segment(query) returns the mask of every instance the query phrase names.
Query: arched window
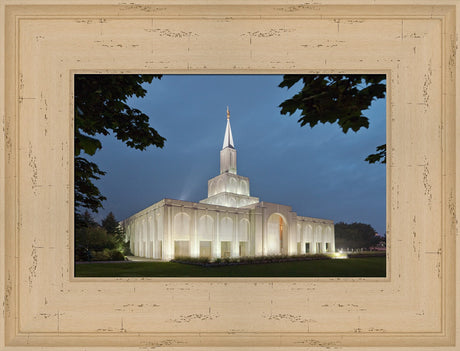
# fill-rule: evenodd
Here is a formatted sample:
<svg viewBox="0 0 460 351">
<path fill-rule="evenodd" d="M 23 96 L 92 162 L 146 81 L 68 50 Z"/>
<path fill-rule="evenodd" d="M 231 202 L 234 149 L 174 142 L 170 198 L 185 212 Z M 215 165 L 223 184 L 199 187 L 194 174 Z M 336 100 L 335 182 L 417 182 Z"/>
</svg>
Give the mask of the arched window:
<svg viewBox="0 0 460 351">
<path fill-rule="evenodd" d="M 249 195 L 248 185 L 247 181 L 243 180 L 241 180 L 240 183 L 240 194 L 247 195 Z"/>
<path fill-rule="evenodd" d="M 221 219 L 220 234 L 220 241 L 232 241 L 233 233 L 233 220 L 229 217 L 225 217 Z"/>
<path fill-rule="evenodd" d="M 237 206 L 237 202 L 235 198 L 232 196 L 230 197 L 229 198 L 228 205 L 231 207 L 235 207 Z"/>
<path fill-rule="evenodd" d="M 283 217 L 280 214 L 274 213 L 268 218 L 267 227 L 268 231 L 267 236 L 266 250 L 267 254 L 282 254 L 287 253 L 287 236 L 288 232 L 287 228 L 287 224 Z"/>
<path fill-rule="evenodd" d="M 303 238 L 305 242 L 312 242 L 313 240 L 313 231 L 312 226 L 311 224 L 307 224 L 304 228 L 303 234 L 304 238 Z"/>
<path fill-rule="evenodd" d="M 227 189 L 227 191 L 235 193 L 237 193 L 238 183 L 236 179 L 232 177 L 229 181 L 229 189 Z"/>
<path fill-rule="evenodd" d="M 239 235 L 238 240 L 241 241 L 248 241 L 249 239 L 249 220 L 244 218 L 240 220 L 239 227 Z"/>
<path fill-rule="evenodd" d="M 187 213 L 183 212 L 180 212 L 174 216 L 173 226 L 174 240 L 189 240 L 190 236 L 190 217 Z"/>
<path fill-rule="evenodd" d="M 211 241 L 213 237 L 214 229 L 214 221 L 212 217 L 208 215 L 204 215 L 199 219 L 198 228 L 198 239 L 200 240 Z"/>
</svg>

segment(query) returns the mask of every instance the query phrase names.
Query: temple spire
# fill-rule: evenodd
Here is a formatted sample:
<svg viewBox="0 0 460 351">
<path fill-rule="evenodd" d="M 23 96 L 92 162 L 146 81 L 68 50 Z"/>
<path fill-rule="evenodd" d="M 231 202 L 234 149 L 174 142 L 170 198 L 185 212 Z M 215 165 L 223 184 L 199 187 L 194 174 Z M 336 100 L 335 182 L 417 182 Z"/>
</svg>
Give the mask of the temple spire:
<svg viewBox="0 0 460 351">
<path fill-rule="evenodd" d="M 228 106 L 227 107 L 227 122 L 222 150 L 228 147 L 233 148 L 234 148 L 233 138 L 232 135 L 230 123 L 230 114 Z"/>
</svg>

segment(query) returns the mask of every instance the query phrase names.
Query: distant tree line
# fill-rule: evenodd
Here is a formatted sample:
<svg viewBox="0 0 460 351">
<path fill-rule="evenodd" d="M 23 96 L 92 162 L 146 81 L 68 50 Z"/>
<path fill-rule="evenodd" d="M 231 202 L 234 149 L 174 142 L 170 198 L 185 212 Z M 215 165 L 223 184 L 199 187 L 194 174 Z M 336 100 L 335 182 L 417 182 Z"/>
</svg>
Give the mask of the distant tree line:
<svg viewBox="0 0 460 351">
<path fill-rule="evenodd" d="M 112 211 L 102 221 L 100 226 L 87 210 L 79 218 L 80 222 L 78 227 L 75 228 L 75 261 L 115 261 L 124 260 L 125 256 L 131 254 L 129 248 L 129 242 L 125 242 L 125 236 L 124 231 L 119 225 Z"/>
<path fill-rule="evenodd" d="M 375 230 L 371 225 L 362 223 L 355 222 L 350 224 L 342 222 L 335 223 L 335 245 L 336 249 L 364 249 L 368 250 L 373 247 L 377 246 L 384 238 L 378 236 Z"/>
</svg>

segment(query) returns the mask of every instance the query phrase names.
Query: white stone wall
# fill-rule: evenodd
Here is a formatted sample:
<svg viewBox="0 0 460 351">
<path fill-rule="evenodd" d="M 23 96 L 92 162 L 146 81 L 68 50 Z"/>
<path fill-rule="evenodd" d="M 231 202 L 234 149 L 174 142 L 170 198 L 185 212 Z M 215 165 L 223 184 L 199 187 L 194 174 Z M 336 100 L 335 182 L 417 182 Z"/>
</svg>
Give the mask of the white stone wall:
<svg viewBox="0 0 460 351">
<path fill-rule="evenodd" d="M 249 178 L 238 175 L 229 173 L 225 173 L 208 180 L 208 197 L 215 195 L 222 192 L 229 192 L 241 195 L 250 196 L 249 182 Z"/>
<path fill-rule="evenodd" d="M 243 195 L 239 195 L 234 193 L 230 193 L 224 192 L 225 193 L 220 193 L 209 197 L 205 199 L 200 201 L 200 203 L 215 205 L 230 207 L 237 207 L 237 208 L 246 206 L 260 202 L 258 198 Z"/>
<path fill-rule="evenodd" d="M 333 221 L 299 216 L 297 218 L 297 242 L 300 246 L 300 253 L 306 253 L 306 245 L 308 242 L 310 249 L 310 253 L 317 253 L 334 252 L 335 248 L 334 225 Z M 327 249 L 326 244 L 330 245 Z"/>
<path fill-rule="evenodd" d="M 212 258 L 217 258 L 222 256 L 221 249 L 222 242 L 231 242 L 231 257 L 237 257 L 239 253 L 239 242 L 244 241 L 248 250 L 251 246 L 249 240 L 251 236 L 250 229 L 249 210 L 240 210 L 232 209 L 186 202 L 175 200 L 167 200 L 164 206 L 164 210 L 165 216 L 164 221 L 169 227 L 163 231 L 165 245 L 163 248 L 163 259 L 167 260 L 173 258 L 176 246 L 178 241 L 189 243 L 189 255 L 193 257 L 198 257 L 200 253 L 200 241 L 212 241 L 211 254 Z M 142 217 L 138 216 L 134 219 L 129 219 L 135 225 L 142 221 Z M 147 254 L 140 250 L 136 250 L 135 254 L 143 255 Z M 135 241 L 140 240 L 135 236 Z M 128 228 L 132 228 L 131 224 Z"/>
<path fill-rule="evenodd" d="M 236 208 L 189 202 L 177 200 L 165 199 L 136 214 L 122 222 L 133 254 L 138 256 L 166 260 L 173 259 L 176 251 L 194 257 L 200 257 L 200 242 L 211 242 L 211 249 L 210 254 L 213 259 L 223 257 L 222 246 L 231 257 L 238 257 L 241 249 L 246 255 L 254 256 L 276 254 L 306 254 L 306 244 L 309 243 L 309 253 L 330 252 L 335 251 L 334 226 L 332 221 L 314 218 L 297 216 L 290 206 L 261 202 L 245 208 Z"/>
<path fill-rule="evenodd" d="M 132 253 L 137 256 L 161 259 L 162 255 L 163 225 L 163 216 L 164 210 L 163 205 L 163 201 L 162 201 L 140 212 L 121 222 L 125 230 L 126 240 L 130 242 L 130 248 Z"/>
</svg>

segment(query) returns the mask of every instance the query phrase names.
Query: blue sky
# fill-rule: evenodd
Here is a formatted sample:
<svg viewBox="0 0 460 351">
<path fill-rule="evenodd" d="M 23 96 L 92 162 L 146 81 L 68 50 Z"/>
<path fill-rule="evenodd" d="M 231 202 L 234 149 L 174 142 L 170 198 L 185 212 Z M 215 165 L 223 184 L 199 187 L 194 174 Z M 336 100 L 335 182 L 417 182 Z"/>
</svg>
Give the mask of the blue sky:
<svg viewBox="0 0 460 351">
<path fill-rule="evenodd" d="M 385 231 L 385 165 L 371 165 L 364 161 L 367 155 L 375 152 L 375 147 L 385 143 L 385 99 L 376 100 L 365 114 L 370 120 L 370 128 L 344 134 L 336 124 L 321 124 L 311 128 L 307 126 L 301 127 L 297 122 L 299 115 L 285 116 L 280 114 L 279 104 L 296 93 L 299 85 L 289 89 L 277 87 L 283 76 L 267 75 L 166 75 L 144 87 L 149 91 L 143 99 L 129 99 L 129 104 L 150 116 L 150 124 L 167 140 L 163 149 L 151 147 L 144 151 L 132 150 L 112 136 L 101 137 L 103 148 L 90 158 L 108 173 L 95 183 L 107 199 L 95 218 L 99 221 L 111 210 L 119 221 L 164 198 L 178 199 L 197 202 L 207 196 L 207 180 L 219 174 L 219 156 L 226 124 L 226 106 L 230 107 L 232 131 L 237 155 L 238 174 L 249 177 L 251 195 L 259 197 L 261 201 L 273 202 L 291 206 L 298 215 L 331 219 L 336 221 L 369 223 L 382 235 Z"/>
</svg>

